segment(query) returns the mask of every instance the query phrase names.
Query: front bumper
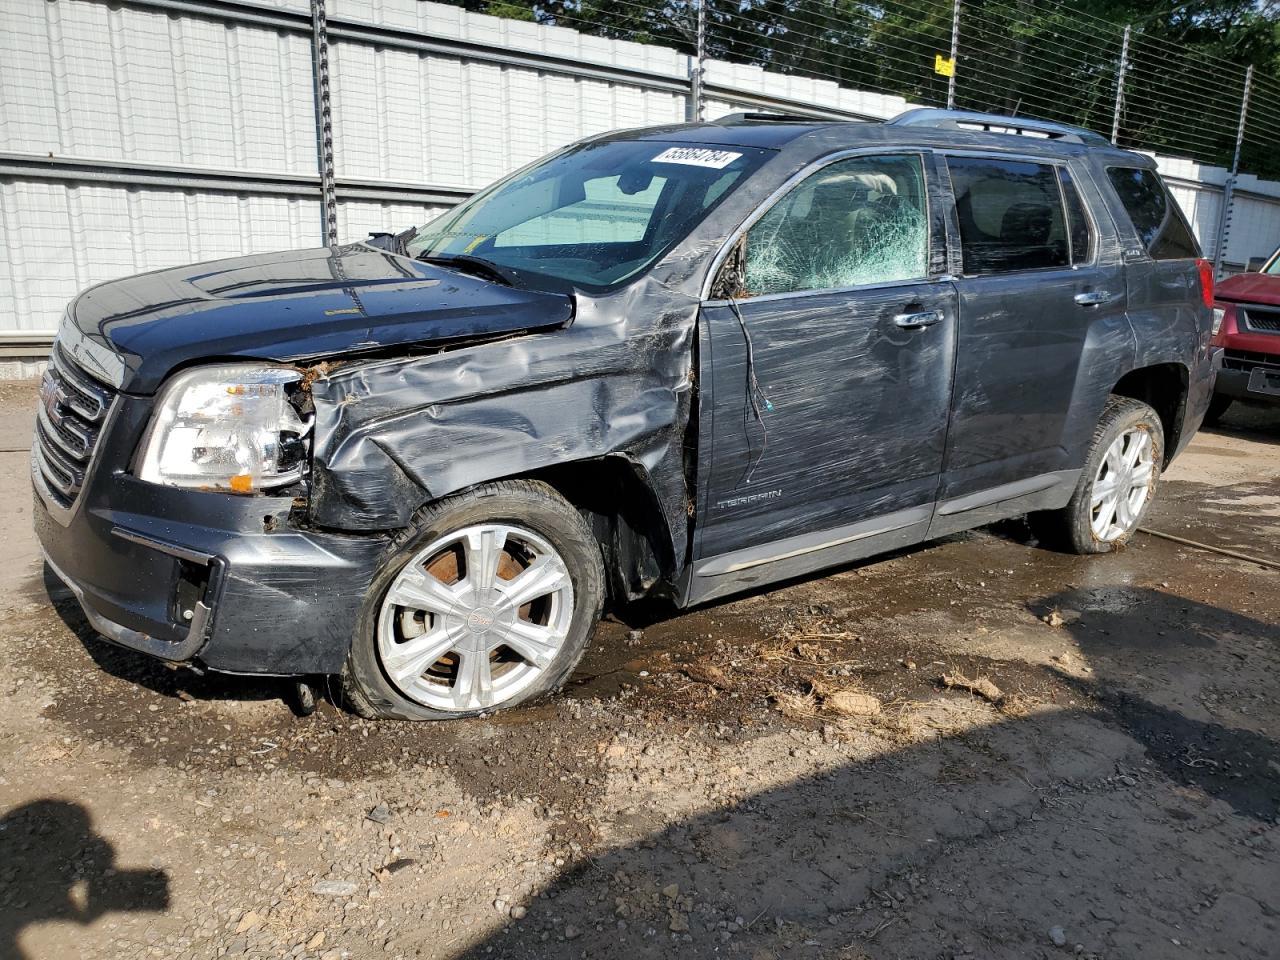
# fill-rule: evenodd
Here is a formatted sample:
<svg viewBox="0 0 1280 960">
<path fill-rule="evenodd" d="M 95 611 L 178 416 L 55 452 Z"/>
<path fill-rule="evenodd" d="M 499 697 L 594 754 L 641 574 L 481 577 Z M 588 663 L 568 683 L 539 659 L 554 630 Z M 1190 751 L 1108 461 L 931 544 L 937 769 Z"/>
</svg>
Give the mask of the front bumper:
<svg viewBox="0 0 1280 960">
<path fill-rule="evenodd" d="M 1280 404 L 1280 390 L 1276 385 L 1280 380 L 1280 354 L 1272 356 L 1251 354 L 1240 351 L 1233 351 L 1218 374 L 1215 390 L 1215 395 L 1264 404 Z M 1254 372 L 1259 369 L 1263 371 L 1263 376 Z"/>
<path fill-rule="evenodd" d="M 387 541 L 377 536 L 349 536 L 298 529 L 289 523 L 292 498 L 236 495 L 164 487 L 139 481 L 126 472 L 132 444 L 149 412 L 149 402 L 120 395 L 111 428 L 105 431 L 79 497 L 68 509 L 51 496 L 33 460 L 34 527 L 51 569 L 73 591 L 92 627 L 113 642 L 169 661 L 186 662 L 223 672 L 285 675 L 338 672 L 345 661 L 360 609 Z"/>
</svg>

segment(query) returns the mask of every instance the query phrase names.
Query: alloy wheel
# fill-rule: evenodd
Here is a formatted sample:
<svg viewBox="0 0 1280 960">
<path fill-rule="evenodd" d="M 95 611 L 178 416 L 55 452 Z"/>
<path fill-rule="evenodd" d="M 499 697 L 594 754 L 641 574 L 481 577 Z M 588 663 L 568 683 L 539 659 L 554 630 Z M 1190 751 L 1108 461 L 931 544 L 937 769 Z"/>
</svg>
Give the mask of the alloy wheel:
<svg viewBox="0 0 1280 960">
<path fill-rule="evenodd" d="M 440 537 L 414 555 L 393 580 L 383 600 L 377 625 L 376 650 L 385 676 L 400 693 L 423 706 L 442 711 L 459 712 L 492 709 L 520 695 L 549 668 L 566 641 L 573 618 L 574 600 L 572 581 L 566 564 L 549 542 L 531 531 L 505 524 L 477 524 Z"/>
<path fill-rule="evenodd" d="M 1155 477 L 1154 446 L 1149 430 L 1135 426 L 1119 435 L 1108 448 L 1094 477 L 1091 494 L 1091 526 L 1093 535 L 1099 542 L 1113 542 L 1131 533 L 1151 495 Z"/>
</svg>

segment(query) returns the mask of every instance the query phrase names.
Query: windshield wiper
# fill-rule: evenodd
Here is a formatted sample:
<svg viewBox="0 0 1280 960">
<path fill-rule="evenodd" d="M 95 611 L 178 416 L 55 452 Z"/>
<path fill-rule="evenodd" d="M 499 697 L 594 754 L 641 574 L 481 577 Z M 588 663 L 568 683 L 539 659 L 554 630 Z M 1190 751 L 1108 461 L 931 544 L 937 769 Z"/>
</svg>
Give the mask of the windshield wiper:
<svg viewBox="0 0 1280 960">
<path fill-rule="evenodd" d="M 455 268 L 462 272 L 483 276 L 508 286 L 515 287 L 521 286 L 517 276 L 509 270 L 490 260 L 467 254 L 450 254 L 446 255 L 419 255 L 416 259 L 428 263 Z"/>
</svg>

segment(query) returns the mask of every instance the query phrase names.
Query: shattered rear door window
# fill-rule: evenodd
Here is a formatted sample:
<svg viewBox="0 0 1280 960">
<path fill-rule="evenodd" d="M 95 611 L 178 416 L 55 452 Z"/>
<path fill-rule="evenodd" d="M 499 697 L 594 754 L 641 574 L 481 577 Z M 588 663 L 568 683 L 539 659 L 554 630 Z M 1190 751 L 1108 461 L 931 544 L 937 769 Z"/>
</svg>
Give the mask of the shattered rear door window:
<svg viewBox="0 0 1280 960">
<path fill-rule="evenodd" d="M 832 163 L 812 175 L 778 201 L 748 232 L 746 251 L 746 288 L 750 295 L 844 288 L 868 284 L 921 279 L 927 275 L 929 233 L 923 162 L 919 155 L 857 157 Z"/>
</svg>

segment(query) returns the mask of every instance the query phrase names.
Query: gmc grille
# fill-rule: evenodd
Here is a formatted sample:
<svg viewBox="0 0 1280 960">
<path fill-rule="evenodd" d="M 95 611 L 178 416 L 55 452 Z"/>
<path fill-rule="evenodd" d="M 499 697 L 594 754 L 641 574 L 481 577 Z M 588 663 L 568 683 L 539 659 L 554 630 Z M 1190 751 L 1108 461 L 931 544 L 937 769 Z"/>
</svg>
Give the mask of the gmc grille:
<svg viewBox="0 0 1280 960">
<path fill-rule="evenodd" d="M 52 497 L 64 507 L 72 505 L 80 493 L 107 414 L 116 395 L 113 389 L 92 378 L 78 367 L 55 342 L 48 366 L 42 377 L 35 435 L 34 453 L 38 469 Z"/>
<path fill-rule="evenodd" d="M 1267 333 L 1280 333 L 1280 310 L 1251 306 L 1240 309 L 1244 319 L 1245 325 L 1249 331 Z"/>
</svg>

